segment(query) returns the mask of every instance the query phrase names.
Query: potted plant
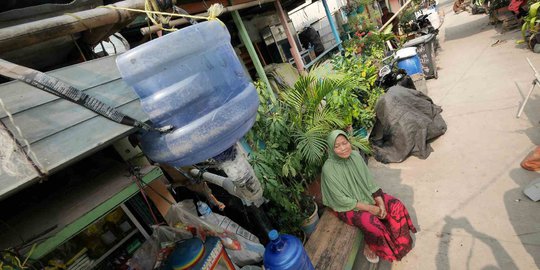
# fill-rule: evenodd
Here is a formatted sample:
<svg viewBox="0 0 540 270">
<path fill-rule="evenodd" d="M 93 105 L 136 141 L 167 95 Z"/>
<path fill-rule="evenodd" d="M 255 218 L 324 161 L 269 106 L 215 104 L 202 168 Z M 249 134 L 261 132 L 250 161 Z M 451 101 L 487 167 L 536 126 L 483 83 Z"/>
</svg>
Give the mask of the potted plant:
<svg viewBox="0 0 540 270">
<path fill-rule="evenodd" d="M 303 76 L 298 80 L 294 86 L 280 92 L 279 99 L 274 103 L 269 102 L 266 91 L 259 91 L 261 102 L 256 122 L 248 138 L 254 150 L 251 156 L 251 163 L 265 190 L 265 197 L 269 199 L 271 207 L 268 212 L 270 216 L 280 227 L 282 231 L 298 234 L 298 229 L 303 225 L 307 225 L 308 229 L 314 229 L 313 223 L 318 219 L 316 205 L 310 197 L 306 196 L 304 192 L 309 184 L 319 173 L 325 158 L 327 149 L 326 136 L 331 130 L 345 127 L 348 122 L 352 122 L 352 117 L 347 118 L 346 114 L 353 115 L 355 111 L 339 110 L 351 104 L 355 104 L 356 97 L 344 95 L 334 95 L 335 91 L 344 90 L 346 85 L 343 81 Z M 315 221 L 304 222 L 311 216 Z M 264 147 L 260 147 L 259 141 L 264 141 Z"/>
<path fill-rule="evenodd" d="M 253 150 L 250 156 L 250 162 L 264 189 L 265 198 L 269 199 L 267 212 L 274 223 L 283 232 L 301 236 L 300 225 L 311 214 L 310 210 L 302 205 L 302 198 L 306 185 L 293 176 L 297 175 L 297 170 L 300 166 L 298 158 L 294 157 L 295 153 L 291 150 L 293 140 L 288 122 L 289 114 L 281 100 L 272 103 L 267 91 L 263 90 L 265 85 L 257 81 L 256 85 L 260 100 L 256 122 L 253 127 L 247 135 L 247 139 Z"/>
<path fill-rule="evenodd" d="M 338 72 L 333 76 L 346 82 L 345 88 L 358 98 L 360 104 L 358 108 L 358 114 L 354 114 L 353 120 L 352 124 L 355 130 L 363 130 L 358 133 L 363 133 L 358 137 L 365 137 L 366 133 L 373 127 L 375 119 L 375 105 L 379 97 L 383 94 L 383 90 L 374 85 L 377 78 L 378 69 L 374 59 L 367 56 L 359 57 L 355 54 L 354 47 L 346 47 L 346 53 L 342 56 L 337 56 L 332 59 L 333 68 Z M 367 146 L 361 149 L 365 152 L 369 153 L 369 145 L 366 141 Z"/>
</svg>

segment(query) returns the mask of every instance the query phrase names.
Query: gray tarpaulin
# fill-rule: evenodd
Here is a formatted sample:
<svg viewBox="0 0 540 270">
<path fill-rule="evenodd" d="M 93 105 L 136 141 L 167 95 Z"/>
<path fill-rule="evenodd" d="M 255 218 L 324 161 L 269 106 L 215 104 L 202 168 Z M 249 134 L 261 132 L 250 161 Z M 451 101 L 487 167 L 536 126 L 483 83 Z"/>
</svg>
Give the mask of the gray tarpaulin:
<svg viewBox="0 0 540 270">
<path fill-rule="evenodd" d="M 370 137 L 373 147 L 375 158 L 382 163 L 401 162 L 411 155 L 423 159 L 427 158 L 433 150 L 429 145 L 429 141 L 445 133 L 447 126 L 441 115 L 442 110 L 440 106 L 434 104 L 431 98 L 416 90 L 405 88 L 401 86 L 392 86 L 388 92 L 381 96 L 376 105 L 376 122 Z"/>
</svg>

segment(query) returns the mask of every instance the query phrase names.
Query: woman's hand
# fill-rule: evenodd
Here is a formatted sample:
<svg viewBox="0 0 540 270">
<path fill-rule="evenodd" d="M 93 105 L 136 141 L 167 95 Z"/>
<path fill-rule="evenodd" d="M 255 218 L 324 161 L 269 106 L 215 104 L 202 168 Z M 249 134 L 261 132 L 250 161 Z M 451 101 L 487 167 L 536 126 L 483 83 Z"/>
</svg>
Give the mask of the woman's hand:
<svg viewBox="0 0 540 270">
<path fill-rule="evenodd" d="M 362 211 L 366 211 L 373 215 L 377 216 L 378 218 L 382 219 L 386 218 L 387 214 L 384 204 L 376 205 L 365 204 L 360 202 L 358 202 L 356 206 L 357 209 Z"/>
<path fill-rule="evenodd" d="M 387 212 L 385 208 L 384 204 L 381 204 L 380 206 L 379 204 L 380 214 L 377 216 L 381 219 L 385 219 L 387 215 Z"/>
<path fill-rule="evenodd" d="M 381 210 L 378 206 L 374 205 L 370 205 L 368 212 L 371 213 L 371 214 L 379 217 L 380 213 L 381 215 Z"/>
<path fill-rule="evenodd" d="M 377 216 L 381 219 L 385 219 L 387 215 L 387 210 L 386 212 L 384 201 L 381 196 L 378 196 L 374 198 L 377 206 L 378 207 L 380 208 L 380 214 Z"/>
</svg>

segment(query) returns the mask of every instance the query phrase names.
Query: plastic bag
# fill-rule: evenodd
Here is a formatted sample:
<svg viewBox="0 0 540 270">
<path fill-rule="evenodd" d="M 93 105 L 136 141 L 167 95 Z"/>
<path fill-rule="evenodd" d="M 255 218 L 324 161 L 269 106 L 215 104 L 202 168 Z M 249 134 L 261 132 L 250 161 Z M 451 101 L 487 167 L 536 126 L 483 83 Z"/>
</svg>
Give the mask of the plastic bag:
<svg viewBox="0 0 540 270">
<path fill-rule="evenodd" d="M 137 250 L 129 261 L 129 265 L 131 269 L 140 270 L 149 270 L 156 269 L 174 248 L 175 243 L 180 240 L 189 239 L 193 237 L 192 233 L 186 230 L 167 226 L 153 226 L 153 232 L 151 238 L 148 240 Z"/>
<path fill-rule="evenodd" d="M 264 252 L 264 246 L 259 243 L 253 242 L 237 236 L 232 232 L 226 230 L 218 225 L 212 224 L 192 213 L 192 209 L 195 207 L 192 201 L 182 201 L 184 202 L 172 205 L 170 210 L 165 218 L 168 223 L 173 225 L 178 224 L 188 224 L 200 228 L 197 233 L 202 234 L 201 239 L 205 240 L 205 234 L 219 237 L 225 247 L 230 258 L 236 265 L 241 266 L 251 264 L 255 264 L 262 261 Z"/>
</svg>

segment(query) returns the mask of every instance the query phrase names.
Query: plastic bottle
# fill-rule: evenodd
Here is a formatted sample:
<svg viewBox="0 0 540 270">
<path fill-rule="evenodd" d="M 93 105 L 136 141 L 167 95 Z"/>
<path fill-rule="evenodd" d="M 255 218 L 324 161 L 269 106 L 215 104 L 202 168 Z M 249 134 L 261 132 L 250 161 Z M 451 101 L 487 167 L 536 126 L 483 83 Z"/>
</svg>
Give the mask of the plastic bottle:
<svg viewBox="0 0 540 270">
<path fill-rule="evenodd" d="M 226 217 L 212 212 L 209 206 L 205 203 L 199 201 L 197 204 L 198 210 L 202 216 L 200 217 L 207 221 L 237 235 L 237 239 L 240 245 L 240 250 L 228 249 L 227 252 L 233 262 L 238 266 L 242 266 L 259 263 L 262 259 L 265 251 L 264 246 L 260 244 L 258 238 L 241 227 L 233 221 Z"/>
<path fill-rule="evenodd" d="M 222 228 L 233 233 L 246 240 L 253 242 L 259 243 L 259 239 L 254 235 L 249 232 L 226 216 L 220 215 L 212 212 L 211 208 L 207 204 L 203 202 L 199 201 L 197 205 L 198 210 L 202 218 L 208 221 L 209 223 L 220 226 Z"/>
<path fill-rule="evenodd" d="M 177 166 L 192 165 L 217 155 L 233 145 L 251 128 L 255 120 L 259 100 L 256 90 L 243 68 L 230 42 L 230 36 L 226 28 L 217 21 L 210 21 L 192 25 L 139 46 L 117 57 L 117 65 L 124 81 L 133 88 L 141 100 L 142 107 L 156 127 L 171 125 L 176 129 L 168 133 L 161 133 L 154 131 L 145 132 L 141 137 L 140 141 L 143 152 L 155 162 Z"/>
<path fill-rule="evenodd" d="M 315 270 L 303 247 L 302 242 L 297 238 L 293 236 L 285 234 L 280 235 L 276 230 L 271 230 L 268 234 L 271 241 L 266 247 L 264 255 L 264 266 L 266 270 Z"/>
</svg>

